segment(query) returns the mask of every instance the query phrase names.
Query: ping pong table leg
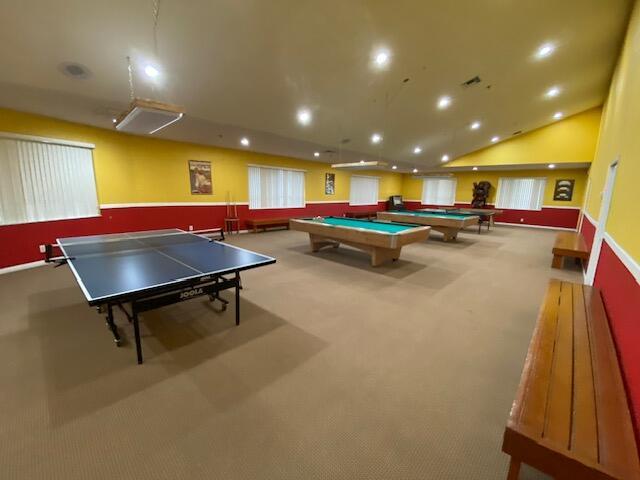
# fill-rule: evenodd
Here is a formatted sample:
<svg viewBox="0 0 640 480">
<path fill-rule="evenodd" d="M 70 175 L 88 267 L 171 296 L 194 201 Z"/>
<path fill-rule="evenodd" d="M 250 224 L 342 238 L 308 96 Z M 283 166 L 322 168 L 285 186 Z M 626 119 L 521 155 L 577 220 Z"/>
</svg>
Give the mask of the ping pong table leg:
<svg viewBox="0 0 640 480">
<path fill-rule="evenodd" d="M 114 337 L 115 342 L 117 346 L 120 346 L 122 342 L 116 325 L 115 324 L 113 314 L 113 306 L 110 304 L 108 304 L 107 311 L 107 315 L 106 319 L 107 325 Z"/>
<path fill-rule="evenodd" d="M 236 325 L 239 325 L 240 321 L 240 290 L 241 286 L 240 281 L 240 276 L 239 272 L 235 272 L 235 283 L 236 281 L 235 290 L 235 315 Z"/>
<path fill-rule="evenodd" d="M 138 365 L 143 363 L 142 349 L 141 345 L 140 332 L 139 327 L 138 314 L 136 310 L 135 305 L 132 305 L 132 317 L 134 329 L 137 358 Z"/>
</svg>

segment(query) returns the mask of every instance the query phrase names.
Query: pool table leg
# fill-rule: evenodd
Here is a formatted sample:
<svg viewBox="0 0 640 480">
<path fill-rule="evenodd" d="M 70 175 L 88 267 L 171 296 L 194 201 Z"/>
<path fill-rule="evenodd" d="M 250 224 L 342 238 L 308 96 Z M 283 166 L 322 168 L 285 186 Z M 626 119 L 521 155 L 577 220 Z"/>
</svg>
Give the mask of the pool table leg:
<svg viewBox="0 0 640 480">
<path fill-rule="evenodd" d="M 371 251 L 371 266 L 375 267 L 379 266 L 388 261 L 395 261 L 399 259 L 401 251 L 401 248 L 391 249 L 374 247 Z"/>
<path fill-rule="evenodd" d="M 331 246 L 335 248 L 339 247 L 339 242 L 329 240 L 318 236 L 313 234 L 309 234 L 310 246 L 312 252 L 318 252 L 322 248 L 327 246 Z"/>
</svg>

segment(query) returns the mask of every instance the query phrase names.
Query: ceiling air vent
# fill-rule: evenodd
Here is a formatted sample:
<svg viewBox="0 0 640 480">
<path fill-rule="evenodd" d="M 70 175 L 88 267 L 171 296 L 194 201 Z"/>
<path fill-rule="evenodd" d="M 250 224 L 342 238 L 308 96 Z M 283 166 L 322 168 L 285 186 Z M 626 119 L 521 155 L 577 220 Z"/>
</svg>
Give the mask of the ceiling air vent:
<svg viewBox="0 0 640 480">
<path fill-rule="evenodd" d="M 59 65 L 59 70 L 64 74 L 69 77 L 79 79 L 86 79 L 90 77 L 91 73 L 89 69 L 83 65 L 76 63 L 70 62 L 66 62 Z"/>
<path fill-rule="evenodd" d="M 481 83 L 481 81 L 480 77 L 476 75 L 472 78 L 462 83 L 461 85 L 463 88 L 467 88 Z"/>
<path fill-rule="evenodd" d="M 128 110 L 121 115 L 115 123 L 115 128 L 120 131 L 136 134 L 152 134 L 181 119 L 185 113 L 182 107 L 161 102 L 136 98 L 131 104 Z"/>
</svg>

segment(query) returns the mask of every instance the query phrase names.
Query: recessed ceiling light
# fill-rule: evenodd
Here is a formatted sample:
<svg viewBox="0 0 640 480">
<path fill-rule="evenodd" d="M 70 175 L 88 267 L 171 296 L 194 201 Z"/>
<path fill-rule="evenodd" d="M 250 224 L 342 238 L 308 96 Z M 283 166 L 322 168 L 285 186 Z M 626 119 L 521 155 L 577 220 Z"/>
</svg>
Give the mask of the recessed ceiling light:
<svg viewBox="0 0 640 480">
<path fill-rule="evenodd" d="M 413 153 L 416 154 L 420 154 L 422 152 L 422 148 L 418 146 L 416 146 L 415 148 L 414 146 Z"/>
<path fill-rule="evenodd" d="M 494 143 L 498 142 L 500 139 L 500 137 L 498 136 L 494 136 L 491 138 L 491 142 Z"/>
<path fill-rule="evenodd" d="M 376 133 L 374 133 L 371 137 L 371 141 L 372 143 L 377 144 L 381 142 L 383 138 L 382 137 L 380 134 Z"/>
<path fill-rule="evenodd" d="M 479 129 L 481 125 L 481 122 L 477 121 L 471 122 L 470 129 L 475 130 Z"/>
<path fill-rule="evenodd" d="M 550 164 L 549 163 L 548 168 L 553 169 L 555 168 L 555 164 Z"/>
<path fill-rule="evenodd" d="M 241 137 L 240 143 L 244 146 L 249 146 L 250 144 L 250 142 L 248 138 L 247 137 L 243 137 L 242 139 Z"/>
<path fill-rule="evenodd" d="M 418 171 L 418 169 L 417 168 L 413 168 L 412 172 L 415 173 L 419 172 Z"/>
<path fill-rule="evenodd" d="M 449 160 L 449 156 L 448 154 L 444 154 L 443 156 L 442 154 L 441 161 L 444 162 L 445 162 Z"/>
<path fill-rule="evenodd" d="M 538 59 L 542 59 L 547 57 L 551 55 L 555 51 L 556 47 L 554 43 L 549 42 L 540 46 L 537 50 L 535 56 Z"/>
<path fill-rule="evenodd" d="M 320 155 L 320 153 L 318 152 L 314 152 L 314 157 L 319 157 Z"/>
<path fill-rule="evenodd" d="M 473 167 L 472 169 L 473 171 L 477 171 L 478 169 L 478 167 Z"/>
<path fill-rule="evenodd" d="M 155 66 L 151 65 L 146 65 L 144 69 L 145 74 L 151 78 L 153 78 L 157 77 L 160 73 L 158 69 Z"/>
<path fill-rule="evenodd" d="M 545 96 L 549 98 L 552 98 L 557 96 L 560 94 L 561 90 L 558 86 L 553 86 L 546 91 Z"/>
<path fill-rule="evenodd" d="M 397 168 L 396 164 L 395 166 L 394 164 L 392 167 L 393 170 L 396 170 Z"/>
<path fill-rule="evenodd" d="M 310 110 L 306 108 L 301 108 L 303 109 L 298 110 L 297 115 L 298 122 L 302 125 L 306 125 L 305 126 L 310 124 L 312 120 L 312 114 Z"/>
<path fill-rule="evenodd" d="M 563 112 L 556 112 L 553 116 L 553 118 L 557 120 L 562 118 L 564 116 Z"/>
<path fill-rule="evenodd" d="M 380 49 L 373 53 L 373 59 L 374 65 L 378 68 L 383 68 L 389 64 L 390 58 L 390 52 L 386 49 Z"/>
<path fill-rule="evenodd" d="M 447 96 L 442 96 L 438 99 L 437 106 L 440 109 L 445 109 L 449 107 L 452 101 L 451 97 Z"/>
<path fill-rule="evenodd" d="M 114 124 L 117 123 L 117 119 L 116 118 L 112 118 L 112 121 Z"/>
</svg>

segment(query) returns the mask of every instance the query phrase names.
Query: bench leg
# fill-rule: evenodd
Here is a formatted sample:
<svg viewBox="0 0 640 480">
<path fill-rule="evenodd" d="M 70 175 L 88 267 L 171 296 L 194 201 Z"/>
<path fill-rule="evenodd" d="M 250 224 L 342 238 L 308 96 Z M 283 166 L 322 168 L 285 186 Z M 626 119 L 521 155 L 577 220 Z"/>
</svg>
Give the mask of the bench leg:
<svg viewBox="0 0 640 480">
<path fill-rule="evenodd" d="M 511 458 L 508 474 L 507 480 L 518 480 L 520 470 L 521 462 L 513 458 Z"/>
<path fill-rule="evenodd" d="M 554 255 L 553 258 L 552 264 L 552 268 L 562 269 L 563 267 L 563 263 L 564 257 L 560 255 Z"/>
</svg>

